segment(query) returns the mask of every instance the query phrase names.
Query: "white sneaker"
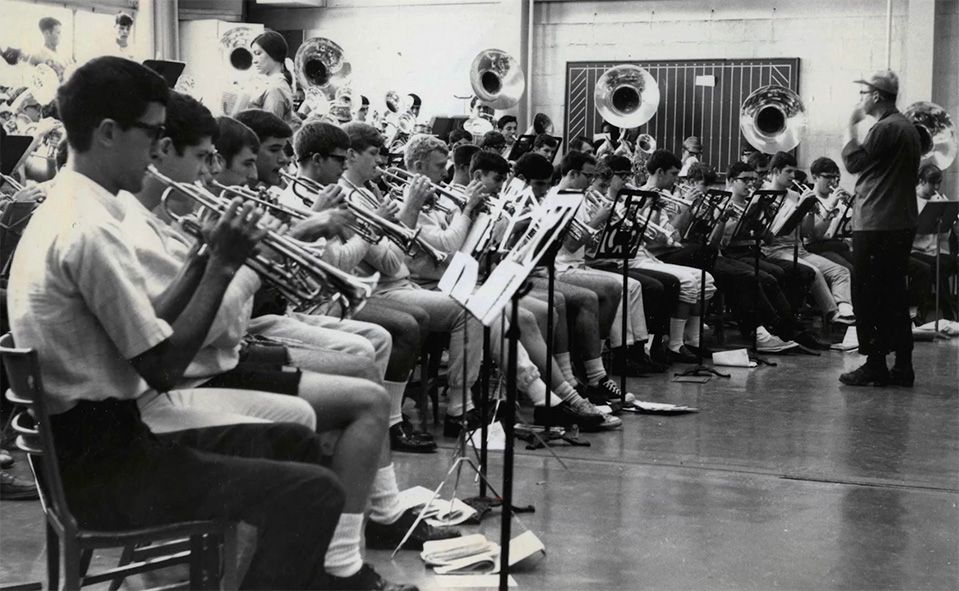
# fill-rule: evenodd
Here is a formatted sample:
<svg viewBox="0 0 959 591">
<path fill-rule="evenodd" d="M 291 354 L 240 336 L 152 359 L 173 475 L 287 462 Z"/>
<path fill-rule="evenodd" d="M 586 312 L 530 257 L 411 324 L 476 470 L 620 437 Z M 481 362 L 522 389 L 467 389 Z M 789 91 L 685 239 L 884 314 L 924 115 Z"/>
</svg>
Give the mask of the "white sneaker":
<svg viewBox="0 0 959 591">
<path fill-rule="evenodd" d="M 800 347 L 797 343 L 790 341 L 784 341 L 768 332 L 764 327 L 757 327 L 757 334 L 756 344 L 758 352 L 777 353 L 794 349 Z"/>
</svg>

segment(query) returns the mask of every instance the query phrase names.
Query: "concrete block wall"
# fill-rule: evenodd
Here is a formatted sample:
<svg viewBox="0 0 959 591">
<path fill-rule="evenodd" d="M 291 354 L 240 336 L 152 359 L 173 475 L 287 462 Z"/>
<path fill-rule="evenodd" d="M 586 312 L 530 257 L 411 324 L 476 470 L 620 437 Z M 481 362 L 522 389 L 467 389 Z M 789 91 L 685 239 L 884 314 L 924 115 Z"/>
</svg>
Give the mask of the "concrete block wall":
<svg viewBox="0 0 959 591">
<path fill-rule="evenodd" d="M 959 125 L 959 0 L 938 0 L 936 4 L 936 21 L 934 35 L 935 41 L 933 71 L 933 90 L 932 101 L 944 107 L 952 115 L 954 125 Z M 955 163 L 945 171 L 942 192 L 951 199 L 959 199 L 959 163 Z"/>
</svg>

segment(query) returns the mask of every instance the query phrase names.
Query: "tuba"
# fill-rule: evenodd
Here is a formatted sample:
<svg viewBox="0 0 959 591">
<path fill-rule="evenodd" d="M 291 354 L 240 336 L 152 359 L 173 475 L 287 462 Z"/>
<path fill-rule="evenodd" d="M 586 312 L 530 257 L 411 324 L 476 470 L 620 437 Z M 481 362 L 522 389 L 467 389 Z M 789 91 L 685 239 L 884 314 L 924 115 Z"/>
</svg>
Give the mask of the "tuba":
<svg viewBox="0 0 959 591">
<path fill-rule="evenodd" d="M 235 27 L 224 33 L 220 40 L 220 45 L 221 53 L 226 63 L 236 72 L 244 72 L 250 69 L 252 65 L 253 57 L 250 48 L 252 41 L 256 36 L 253 29 L 246 27 Z"/>
<path fill-rule="evenodd" d="M 949 114 L 940 106 L 932 102 L 920 101 L 907 106 L 903 114 L 912 121 L 920 135 L 922 146 L 922 163 L 935 163 L 942 171 L 949 167 L 955 159 L 957 154 L 957 141 L 955 127 Z"/>
<path fill-rule="evenodd" d="M 806 126 L 806 110 L 798 94 L 793 90 L 777 85 L 769 85 L 758 89 L 751 93 L 742 104 L 740 114 L 740 129 L 749 143 L 761 152 L 773 154 L 779 151 L 790 151 L 801 142 Z"/>
<path fill-rule="evenodd" d="M 487 49 L 476 55 L 470 67 L 469 74 L 471 86 L 478 100 L 495 109 L 508 109 L 515 105 L 524 93 L 526 84 L 524 74 L 517 60 L 507 53 L 498 49 Z"/>
<path fill-rule="evenodd" d="M 597 110 L 604 120 L 615 126 L 623 128 L 633 128 L 644 124 L 656 114 L 660 99 L 658 84 L 648 71 L 636 65 L 624 64 L 609 69 L 597 80 L 594 92 L 594 100 Z"/>
<path fill-rule="evenodd" d="M 344 98 L 350 95 L 349 84 L 352 72 L 351 64 L 345 60 L 343 49 L 332 40 L 321 37 L 314 37 L 307 40 L 298 48 L 293 61 L 294 74 L 299 85 L 304 91 L 304 101 L 312 113 L 329 116 L 332 121 L 337 123 L 343 120 L 347 120 L 351 105 Z"/>
</svg>

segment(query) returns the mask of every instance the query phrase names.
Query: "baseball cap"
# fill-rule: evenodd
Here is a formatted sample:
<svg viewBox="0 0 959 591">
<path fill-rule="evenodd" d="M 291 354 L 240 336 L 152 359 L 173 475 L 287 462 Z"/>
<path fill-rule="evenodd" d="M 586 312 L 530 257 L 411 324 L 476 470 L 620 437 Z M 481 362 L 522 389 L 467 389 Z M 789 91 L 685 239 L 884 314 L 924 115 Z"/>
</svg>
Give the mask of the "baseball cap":
<svg viewBox="0 0 959 591">
<path fill-rule="evenodd" d="M 898 95 L 899 85 L 899 80 L 897 74 L 891 70 L 886 69 L 875 72 L 868 80 L 859 79 L 854 83 L 865 84 L 877 90 L 893 95 Z"/>
</svg>

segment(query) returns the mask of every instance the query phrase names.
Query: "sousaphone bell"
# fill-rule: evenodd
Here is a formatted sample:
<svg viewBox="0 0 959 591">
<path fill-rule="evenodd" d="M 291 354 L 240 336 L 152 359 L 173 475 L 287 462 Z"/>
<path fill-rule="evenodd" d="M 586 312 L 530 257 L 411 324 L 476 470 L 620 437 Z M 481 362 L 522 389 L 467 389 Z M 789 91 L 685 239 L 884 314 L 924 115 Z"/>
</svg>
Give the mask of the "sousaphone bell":
<svg viewBox="0 0 959 591">
<path fill-rule="evenodd" d="M 313 37 L 305 41 L 297 50 L 294 60 L 294 70 L 300 85 L 306 90 L 313 88 L 320 90 L 330 101 L 335 100 L 337 89 L 347 85 L 351 75 L 351 65 L 345 60 L 342 48 L 332 40 L 321 37 Z"/>
<path fill-rule="evenodd" d="M 740 113 L 740 128 L 747 141 L 759 151 L 769 154 L 794 149 L 802 140 L 806 127 L 806 110 L 799 96 L 795 91 L 779 85 L 768 85 L 755 90 L 743 102 Z"/>
<path fill-rule="evenodd" d="M 477 54 L 470 67 L 469 74 L 471 86 L 478 100 L 495 109 L 508 109 L 517 103 L 525 91 L 525 75 L 516 59 L 504 51 L 497 49 L 487 49 Z"/>
<path fill-rule="evenodd" d="M 253 40 L 256 36 L 253 29 L 246 27 L 235 27 L 223 34 L 220 40 L 220 46 L 221 52 L 226 62 L 237 72 L 244 72 L 250 69 L 252 65 L 253 59 L 252 53 L 250 48 Z"/>
<path fill-rule="evenodd" d="M 660 99 L 658 84 L 649 72 L 643 68 L 630 64 L 622 64 L 609 69 L 597 80 L 594 92 L 594 102 L 597 110 L 604 120 L 618 127 L 625 128 L 633 128 L 644 124 L 656 114 Z"/>
<path fill-rule="evenodd" d="M 925 100 L 908 105 L 903 114 L 913 122 L 919 132 L 922 143 L 922 162 L 936 164 L 942 171 L 949 167 L 955 159 L 957 154 L 957 141 L 955 127 L 949 114 L 941 106 Z"/>
</svg>

